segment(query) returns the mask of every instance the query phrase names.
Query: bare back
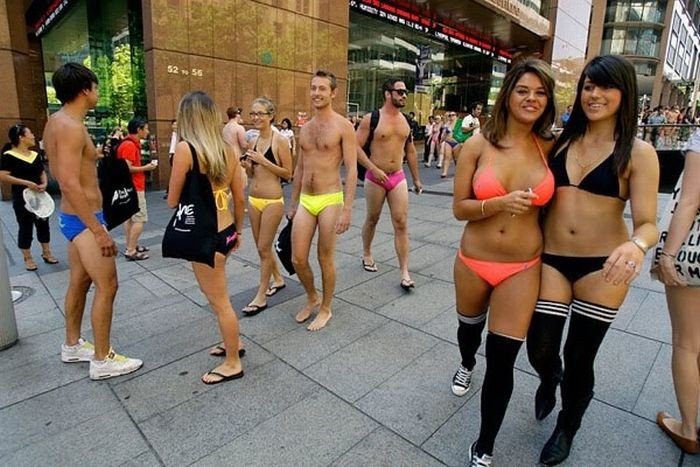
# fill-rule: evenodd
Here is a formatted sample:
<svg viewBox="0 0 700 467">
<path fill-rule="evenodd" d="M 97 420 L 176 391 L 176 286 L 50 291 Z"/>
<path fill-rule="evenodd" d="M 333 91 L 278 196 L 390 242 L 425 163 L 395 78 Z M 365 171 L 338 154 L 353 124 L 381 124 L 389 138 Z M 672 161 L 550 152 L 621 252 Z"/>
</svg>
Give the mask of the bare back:
<svg viewBox="0 0 700 467">
<path fill-rule="evenodd" d="M 240 158 L 246 148 L 241 146 L 241 139 L 238 135 L 243 134 L 242 140 L 245 141 L 245 131 L 242 126 L 238 124 L 235 120 L 229 120 L 224 127 L 222 132 L 224 140 L 233 148 L 236 157 Z"/>
<path fill-rule="evenodd" d="M 375 130 L 370 148 L 372 162 L 379 168 L 387 173 L 401 170 L 405 153 L 405 147 L 411 132 L 411 128 L 403 114 L 399 112 L 392 114 L 385 112 L 381 112 L 379 122 Z"/>
<path fill-rule="evenodd" d="M 44 146 L 47 155 L 51 172 L 58 181 L 62 192 L 75 188 L 76 183 L 82 191 L 88 205 L 93 212 L 101 211 L 102 207 L 102 198 L 98 183 L 96 165 L 97 156 L 95 147 L 83 123 L 76 120 L 61 110 L 49 117 L 43 136 Z M 65 195 L 61 200 L 60 210 L 68 214 L 74 214 L 78 213 Z"/>
<path fill-rule="evenodd" d="M 354 132 L 351 123 L 337 113 L 333 112 L 327 117 L 314 116 L 306 125 L 302 126 L 299 139 L 299 146 L 302 152 L 299 162 L 302 166 L 303 177 L 301 183 L 301 192 L 308 194 L 320 194 L 336 192 L 342 190 L 339 168 L 343 159 L 343 148 L 344 138 L 354 138 Z"/>
</svg>

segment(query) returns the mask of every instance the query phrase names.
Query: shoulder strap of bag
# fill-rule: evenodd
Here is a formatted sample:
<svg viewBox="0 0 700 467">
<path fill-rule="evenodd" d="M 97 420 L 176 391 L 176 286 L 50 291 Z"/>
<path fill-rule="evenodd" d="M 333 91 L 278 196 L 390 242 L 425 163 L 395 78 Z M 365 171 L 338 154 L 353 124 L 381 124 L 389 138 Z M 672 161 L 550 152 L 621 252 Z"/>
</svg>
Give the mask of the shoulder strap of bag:
<svg viewBox="0 0 700 467">
<path fill-rule="evenodd" d="M 199 165 L 198 160 L 196 149 L 194 147 L 190 142 L 187 142 L 191 152 L 193 161 L 193 169 L 196 173 L 200 173 Z"/>
<path fill-rule="evenodd" d="M 369 133 L 365 144 L 363 149 L 368 157 L 371 157 L 370 151 L 370 147 L 373 140 L 375 130 L 378 125 L 379 120 L 380 116 L 380 111 L 377 109 L 372 111 L 371 116 L 370 122 Z"/>
</svg>

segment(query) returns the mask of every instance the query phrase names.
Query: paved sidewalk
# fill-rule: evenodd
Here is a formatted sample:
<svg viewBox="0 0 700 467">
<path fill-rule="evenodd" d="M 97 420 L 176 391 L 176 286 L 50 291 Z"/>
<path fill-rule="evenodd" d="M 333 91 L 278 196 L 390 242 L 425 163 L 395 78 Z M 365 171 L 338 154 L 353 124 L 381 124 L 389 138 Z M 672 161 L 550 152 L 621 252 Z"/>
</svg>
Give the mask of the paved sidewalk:
<svg viewBox="0 0 700 467">
<path fill-rule="evenodd" d="M 361 188 L 354 208 L 351 229 L 338 239 L 338 277 L 332 322 L 322 332 L 310 333 L 292 319 L 305 299 L 295 276 L 286 278 L 288 287 L 269 300 L 270 307 L 259 315 L 239 321 L 247 351 L 244 361 L 246 376 L 242 380 L 209 387 L 199 381 L 200 376 L 218 363 L 206 350 L 220 340 L 216 323 L 187 263 L 160 257 L 162 230 L 171 213 L 159 192 L 148 193 L 150 219 L 141 241 L 152 249 L 150 260 L 138 262 L 117 261 L 120 283 L 112 331 L 115 349 L 144 360 L 144 367 L 134 374 L 98 383 L 88 380 L 88 364 L 62 364 L 59 357 L 64 334 L 62 308 L 68 277 L 64 243 L 53 218 L 53 250 L 62 263 L 56 266 L 41 264 L 37 273 L 26 272 L 15 244 L 16 226 L 10 202 L 0 202 L 0 221 L 10 262 L 11 284 L 29 293 L 15 308 L 21 341 L 0 355 L 0 466 L 70 465 L 395 466 L 466 465 L 468 446 L 477 437 L 484 354 L 478 357 L 473 390 L 463 399 L 451 395 L 450 380 L 458 362 L 452 268 L 463 225 L 453 219 L 451 208 L 452 177 L 442 181 L 437 170 L 420 167 L 430 194 L 410 195 L 411 270 L 417 288 L 409 293 L 402 291 L 388 211 L 384 212 L 373 247 L 380 272 L 368 273 L 361 268 L 361 228 L 365 212 Z M 699 457 L 683 456 L 653 422 L 657 409 L 677 413 L 670 372 L 671 332 L 662 287 L 648 278 L 647 267 L 632 289 L 601 350 L 597 362 L 596 393 L 566 466 L 700 466 Z M 518 357 L 513 397 L 495 449 L 494 466 L 533 466 L 555 423 L 555 413 L 541 423 L 534 420 L 533 398 L 537 382 L 523 349 Z M 229 287 L 235 309 L 240 310 L 254 295 L 258 280 L 257 254 L 247 225 L 242 249 L 228 261 Z M 89 312 L 85 313 L 85 336 L 90 337 Z M 123 251 L 123 230 L 113 231 Z M 320 288 L 319 268 L 312 262 Z"/>
</svg>

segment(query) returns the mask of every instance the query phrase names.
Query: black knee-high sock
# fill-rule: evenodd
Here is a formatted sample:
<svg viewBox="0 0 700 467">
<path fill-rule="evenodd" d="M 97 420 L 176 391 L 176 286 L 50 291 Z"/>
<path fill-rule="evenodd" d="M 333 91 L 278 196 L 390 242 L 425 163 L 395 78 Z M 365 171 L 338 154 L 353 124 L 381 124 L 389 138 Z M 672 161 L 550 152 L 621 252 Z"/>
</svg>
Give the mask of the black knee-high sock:
<svg viewBox="0 0 700 467">
<path fill-rule="evenodd" d="M 593 394 L 594 382 L 594 362 L 599 348 L 617 310 L 576 300 L 572 306 L 572 314 L 567 338 L 564 350 L 564 376 L 561 384 L 562 406 L 561 420 L 573 434 L 578 430 L 584 413 Z"/>
<path fill-rule="evenodd" d="M 459 347 L 462 360 L 462 366 L 471 371 L 475 365 L 475 355 L 481 343 L 481 335 L 486 323 L 486 313 L 473 317 L 469 317 L 458 313 L 459 325 L 457 334 Z"/>
<path fill-rule="evenodd" d="M 556 385 L 560 379 L 562 372 L 562 363 L 559 355 L 563 331 L 568 316 L 569 304 L 542 300 L 538 300 L 528 333 L 526 345 L 529 361 L 538 374 L 543 383 Z"/>
<path fill-rule="evenodd" d="M 481 427 L 476 449 L 479 454 L 487 454 L 492 455 L 495 439 L 503 421 L 513 388 L 513 370 L 515 361 L 522 342 L 516 339 L 489 333 L 486 342 L 486 355 L 487 367 L 481 393 Z"/>
</svg>

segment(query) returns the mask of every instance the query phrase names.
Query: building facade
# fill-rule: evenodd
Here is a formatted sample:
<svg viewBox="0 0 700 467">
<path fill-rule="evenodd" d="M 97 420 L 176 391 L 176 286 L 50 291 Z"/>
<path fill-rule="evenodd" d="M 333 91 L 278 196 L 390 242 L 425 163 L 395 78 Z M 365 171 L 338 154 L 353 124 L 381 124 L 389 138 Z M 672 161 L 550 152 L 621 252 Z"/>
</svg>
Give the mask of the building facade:
<svg viewBox="0 0 700 467">
<path fill-rule="evenodd" d="M 544 55 L 551 37 L 550 5 L 535 0 L 112 0 L 7 0 L 0 8 L 0 58 L 5 66 L 0 98 L 7 104 L 0 109 L 0 134 L 20 120 L 40 135 L 48 115 L 60 107 L 49 79 L 57 66 L 70 61 L 83 63 L 95 71 L 100 81 L 100 101 L 85 123 L 98 142 L 115 126 L 123 126 L 133 115 L 146 116 L 157 142 L 157 153 L 162 162 L 154 176 L 154 186 L 163 187 L 168 178 L 167 149 L 170 138 L 170 121 L 175 118 L 179 99 L 190 90 L 202 90 L 212 95 L 222 112 L 229 106 L 243 106 L 246 121 L 251 100 L 265 94 L 278 106 L 277 117 L 298 121 L 311 114 L 308 86 L 313 72 L 319 68 L 329 69 L 338 76 L 338 95 L 334 103 L 338 112 L 362 114 L 381 105 L 381 83 L 391 75 L 404 79 L 411 92 L 406 111 L 414 111 L 422 123 L 434 112 L 453 110 L 464 112 L 472 101 L 493 102 L 509 63 L 522 55 Z"/>
</svg>

